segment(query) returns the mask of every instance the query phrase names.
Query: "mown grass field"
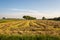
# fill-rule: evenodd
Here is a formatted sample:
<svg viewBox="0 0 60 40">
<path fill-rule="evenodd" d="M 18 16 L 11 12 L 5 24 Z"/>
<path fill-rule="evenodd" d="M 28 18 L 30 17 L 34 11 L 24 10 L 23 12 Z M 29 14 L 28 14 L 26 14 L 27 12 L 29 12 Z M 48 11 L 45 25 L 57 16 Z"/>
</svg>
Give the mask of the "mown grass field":
<svg viewBox="0 0 60 40">
<path fill-rule="evenodd" d="M 0 40 L 60 40 L 60 21 L 46 20 L 0 20 Z"/>
</svg>

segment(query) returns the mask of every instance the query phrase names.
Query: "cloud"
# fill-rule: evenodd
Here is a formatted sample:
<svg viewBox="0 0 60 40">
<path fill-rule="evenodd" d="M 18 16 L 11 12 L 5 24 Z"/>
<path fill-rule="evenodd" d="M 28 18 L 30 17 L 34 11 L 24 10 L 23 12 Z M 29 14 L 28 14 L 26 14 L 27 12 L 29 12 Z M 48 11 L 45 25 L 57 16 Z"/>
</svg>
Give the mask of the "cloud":
<svg viewBox="0 0 60 40">
<path fill-rule="evenodd" d="M 13 18 L 22 18 L 22 16 L 27 15 L 35 17 L 39 19 L 43 17 L 44 16 L 47 18 L 57 17 L 60 16 L 60 12 L 58 11 L 45 11 L 47 10 L 43 11 L 34 10 L 22 9 L 17 9 L 13 8 L 15 9 L 9 9 L 9 12 L 6 12 L 2 13 L 4 14 L 0 13 L 0 17 L 4 17 Z"/>
<path fill-rule="evenodd" d="M 22 12 L 20 11 L 27 12 L 35 12 L 35 13 L 40 11 L 35 10 L 31 10 L 25 9 L 19 9 L 13 8 L 15 9 L 9 9 L 9 10 L 14 11 L 18 11 Z"/>
</svg>

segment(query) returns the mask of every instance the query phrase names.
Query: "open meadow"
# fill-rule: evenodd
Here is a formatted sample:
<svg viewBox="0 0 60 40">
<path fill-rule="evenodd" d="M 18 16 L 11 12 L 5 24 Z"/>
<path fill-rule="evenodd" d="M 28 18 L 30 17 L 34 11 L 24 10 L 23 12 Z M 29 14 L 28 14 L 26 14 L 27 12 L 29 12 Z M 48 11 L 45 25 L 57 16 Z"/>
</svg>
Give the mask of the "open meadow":
<svg viewBox="0 0 60 40">
<path fill-rule="evenodd" d="M 3 40 L 60 40 L 60 21 L 46 20 L 0 20 L 0 39 Z"/>
</svg>

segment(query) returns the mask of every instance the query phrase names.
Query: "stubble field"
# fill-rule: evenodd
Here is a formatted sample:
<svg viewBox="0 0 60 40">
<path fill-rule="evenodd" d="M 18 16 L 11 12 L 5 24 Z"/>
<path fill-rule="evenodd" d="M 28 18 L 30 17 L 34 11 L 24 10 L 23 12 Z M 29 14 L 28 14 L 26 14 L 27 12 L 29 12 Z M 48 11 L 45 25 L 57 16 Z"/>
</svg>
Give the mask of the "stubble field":
<svg viewBox="0 0 60 40">
<path fill-rule="evenodd" d="M 53 20 L 0 20 L 0 38 L 1 38 L 1 40 L 3 40 L 4 39 L 4 40 L 9 40 L 7 38 L 10 38 L 10 40 L 17 40 L 18 39 L 18 40 L 30 40 L 31 39 L 31 40 L 57 40 L 57 39 L 60 40 L 60 21 L 53 21 Z M 13 35 L 13 37 L 12 36 Z M 8 36 L 7 35 L 8 35 Z M 16 36 L 16 37 L 15 36 Z M 23 37 L 24 36 L 24 37 Z M 11 37 L 12 37 L 12 38 Z M 5 38 L 5 39 L 4 38 Z"/>
</svg>

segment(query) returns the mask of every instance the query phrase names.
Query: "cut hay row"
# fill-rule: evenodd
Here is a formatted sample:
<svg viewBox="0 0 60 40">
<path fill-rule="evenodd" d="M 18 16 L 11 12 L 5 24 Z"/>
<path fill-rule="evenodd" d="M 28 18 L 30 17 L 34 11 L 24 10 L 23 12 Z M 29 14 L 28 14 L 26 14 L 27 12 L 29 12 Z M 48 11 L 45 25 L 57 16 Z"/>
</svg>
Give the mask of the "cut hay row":
<svg viewBox="0 0 60 40">
<path fill-rule="evenodd" d="M 19 20 L 17 21 L 12 21 L 1 23 L 0 24 L 0 34 L 10 34 L 8 35 L 17 34 L 21 35 L 26 34 L 44 34 L 47 35 L 45 34 L 53 35 L 51 34 L 59 35 L 60 35 L 60 34 L 59 30 L 60 32 L 60 28 L 58 28 L 60 26 L 59 22 L 60 24 L 60 22 L 47 20 Z M 59 25 L 57 26 L 56 27 L 56 28 L 54 28 L 55 26 L 53 25 Z"/>
</svg>

